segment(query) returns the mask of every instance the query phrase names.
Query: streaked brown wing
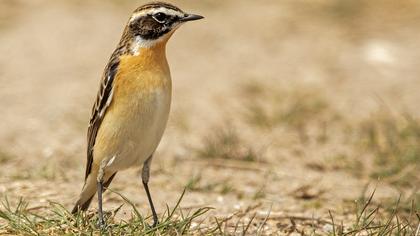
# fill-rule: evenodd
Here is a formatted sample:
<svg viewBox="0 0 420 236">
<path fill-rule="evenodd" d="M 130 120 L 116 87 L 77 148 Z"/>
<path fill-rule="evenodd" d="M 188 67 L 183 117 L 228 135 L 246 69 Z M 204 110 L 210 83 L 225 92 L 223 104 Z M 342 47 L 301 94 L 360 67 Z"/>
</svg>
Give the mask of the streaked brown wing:
<svg viewBox="0 0 420 236">
<path fill-rule="evenodd" d="M 85 180 L 86 180 L 91 171 L 92 167 L 93 157 L 93 151 L 95 143 L 98 130 L 105 115 L 107 107 L 109 106 L 112 100 L 113 86 L 114 79 L 118 69 L 119 61 L 117 54 L 115 51 L 113 55 L 110 60 L 110 61 L 105 69 L 103 77 L 101 82 L 99 91 L 97 96 L 96 101 L 92 109 L 92 113 L 88 129 L 87 136 L 87 160 L 85 176 Z"/>
</svg>

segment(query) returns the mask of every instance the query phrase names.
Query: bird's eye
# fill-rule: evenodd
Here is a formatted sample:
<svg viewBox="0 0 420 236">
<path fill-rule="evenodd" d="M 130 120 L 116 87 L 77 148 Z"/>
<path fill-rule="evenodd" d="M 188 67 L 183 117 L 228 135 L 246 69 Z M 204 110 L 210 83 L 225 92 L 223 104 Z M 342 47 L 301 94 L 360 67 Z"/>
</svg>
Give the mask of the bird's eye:
<svg viewBox="0 0 420 236">
<path fill-rule="evenodd" d="M 154 13 L 153 17 L 156 21 L 160 23 L 164 23 L 167 17 L 168 16 L 163 13 L 160 12 L 155 14 Z"/>
</svg>

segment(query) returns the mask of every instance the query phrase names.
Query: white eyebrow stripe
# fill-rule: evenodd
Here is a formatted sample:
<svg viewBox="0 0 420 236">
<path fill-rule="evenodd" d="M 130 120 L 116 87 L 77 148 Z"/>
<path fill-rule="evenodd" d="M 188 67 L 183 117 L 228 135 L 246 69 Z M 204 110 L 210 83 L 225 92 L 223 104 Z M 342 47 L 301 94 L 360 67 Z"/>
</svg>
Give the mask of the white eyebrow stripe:
<svg viewBox="0 0 420 236">
<path fill-rule="evenodd" d="M 150 14 L 152 15 L 160 12 L 165 14 L 168 15 L 182 17 L 186 14 L 183 13 L 172 9 L 170 9 L 163 7 L 159 7 L 161 8 L 149 9 L 133 14 L 131 18 L 130 17 L 130 22 L 140 17 Z"/>
</svg>

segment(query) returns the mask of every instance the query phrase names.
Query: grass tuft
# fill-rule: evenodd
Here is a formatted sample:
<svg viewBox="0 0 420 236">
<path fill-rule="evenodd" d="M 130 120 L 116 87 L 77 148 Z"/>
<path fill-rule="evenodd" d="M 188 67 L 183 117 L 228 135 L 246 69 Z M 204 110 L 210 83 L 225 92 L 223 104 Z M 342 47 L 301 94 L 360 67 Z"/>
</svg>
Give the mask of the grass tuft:
<svg viewBox="0 0 420 236">
<path fill-rule="evenodd" d="M 201 174 L 196 174 L 198 175 L 193 175 L 189 180 L 186 186 L 186 189 L 191 191 L 204 192 L 210 192 L 219 193 L 223 195 L 228 194 L 234 191 L 235 190 L 232 184 L 229 183 L 229 181 L 223 181 L 210 183 L 206 183 L 204 182 Z"/>
<path fill-rule="evenodd" d="M 408 114 L 398 115 L 394 116 L 388 112 L 378 112 L 361 124 L 359 131 L 361 146 L 374 155 L 374 170 L 372 174 L 372 178 L 379 178 L 384 179 L 397 186 L 406 187 L 419 187 L 420 177 L 420 121 Z"/>
<path fill-rule="evenodd" d="M 0 150 L 0 164 L 2 164 L 6 163 L 10 161 L 14 158 L 14 156 L 6 152 Z"/>
<path fill-rule="evenodd" d="M 231 159 L 236 160 L 253 162 L 257 161 L 261 161 L 261 156 L 260 152 L 257 152 L 254 148 L 247 145 L 240 139 L 238 133 L 232 128 L 217 128 L 219 129 L 214 129 L 213 133 L 205 139 L 204 139 L 202 148 L 196 150 L 198 156 L 205 158 L 212 158 Z"/>
<path fill-rule="evenodd" d="M 241 93 L 244 98 L 245 109 L 244 118 L 249 124 L 260 128 L 271 129 L 275 127 L 283 127 L 296 133 L 301 142 L 305 143 L 312 137 L 319 142 L 323 142 L 327 141 L 328 126 L 333 122 L 340 118 L 337 112 L 331 108 L 326 97 L 323 96 L 319 91 L 302 87 L 291 90 L 270 86 L 255 81 L 244 84 L 241 88 Z M 314 132 L 314 136 L 309 134 Z"/>
<path fill-rule="evenodd" d="M 0 227 L 0 234 L 25 235 L 96 235 L 100 234 L 115 235 L 174 235 L 197 234 L 205 234 L 214 230 L 207 227 L 201 227 L 200 222 L 198 218 L 206 214 L 212 208 L 206 207 L 199 208 L 185 213 L 181 208 L 180 204 L 186 191 L 184 191 L 176 204 L 172 209 L 168 207 L 164 214 L 160 217 L 159 224 L 154 227 L 149 226 L 146 222 L 151 217 L 144 217 L 140 214 L 135 205 L 122 195 L 113 191 L 112 192 L 117 194 L 123 198 L 125 202 L 133 208 L 133 214 L 130 220 L 120 220 L 115 218 L 115 215 L 121 207 L 118 208 L 112 212 L 107 212 L 106 216 L 106 220 L 108 224 L 106 228 L 102 230 L 98 227 L 96 214 L 92 212 L 82 212 L 75 215 L 71 214 L 65 207 L 57 203 L 51 202 L 48 207 L 49 212 L 44 215 L 39 215 L 28 208 L 28 203 L 21 198 L 14 208 L 6 197 L 2 202 L 3 209 L 0 212 L 0 218 L 6 223 Z"/>
<path fill-rule="evenodd" d="M 343 224 L 339 225 L 335 221 L 330 211 L 330 217 L 332 226 L 332 231 L 330 235 L 344 236 L 347 235 L 376 235 L 380 236 L 391 235 L 413 235 L 416 231 L 416 227 L 419 223 L 420 219 L 418 216 L 418 209 L 413 205 L 411 210 L 413 213 L 417 211 L 417 217 L 414 213 L 406 217 L 406 216 L 399 214 L 400 208 L 400 198 L 395 202 L 393 203 L 392 212 L 383 212 L 380 206 L 373 203 L 373 198 L 375 194 L 375 190 L 366 198 L 364 193 L 355 203 L 354 221 L 350 227 L 345 228 Z"/>
</svg>

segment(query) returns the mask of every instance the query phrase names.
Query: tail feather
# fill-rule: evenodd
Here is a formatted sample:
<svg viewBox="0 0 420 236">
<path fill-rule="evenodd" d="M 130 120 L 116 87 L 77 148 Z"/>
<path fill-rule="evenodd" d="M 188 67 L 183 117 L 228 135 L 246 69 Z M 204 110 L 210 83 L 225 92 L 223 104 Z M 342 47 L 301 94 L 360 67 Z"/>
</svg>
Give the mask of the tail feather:
<svg viewBox="0 0 420 236">
<path fill-rule="evenodd" d="M 89 207 L 92 200 L 94 196 L 94 193 L 90 198 L 84 201 L 80 198 L 76 203 L 71 212 L 72 214 L 76 214 L 79 211 L 86 211 Z"/>
<path fill-rule="evenodd" d="M 93 177 L 96 176 L 91 174 L 93 173 L 91 173 L 86 180 L 85 184 L 80 195 L 80 196 L 71 212 L 72 214 L 76 214 L 79 211 L 86 211 L 89 207 L 92 200 L 97 191 L 97 183 L 96 178 Z M 104 192 L 110 184 L 115 176 L 117 172 L 113 173 L 104 184 Z"/>
</svg>

